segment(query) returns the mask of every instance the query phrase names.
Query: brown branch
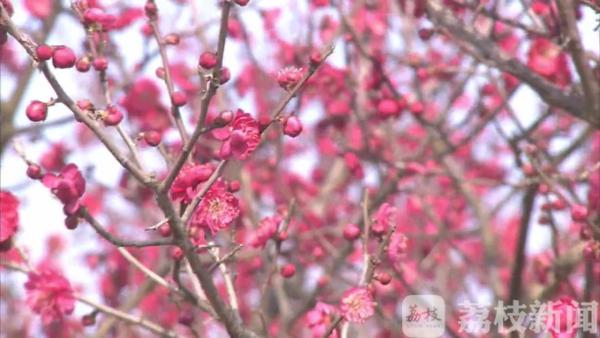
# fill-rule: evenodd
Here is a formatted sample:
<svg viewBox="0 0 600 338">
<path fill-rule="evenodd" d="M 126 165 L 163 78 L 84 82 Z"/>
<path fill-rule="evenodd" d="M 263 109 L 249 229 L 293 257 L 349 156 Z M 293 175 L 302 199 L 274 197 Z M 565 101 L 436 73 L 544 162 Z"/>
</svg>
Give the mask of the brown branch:
<svg viewBox="0 0 600 338">
<path fill-rule="evenodd" d="M 202 98 L 201 104 L 200 115 L 196 127 L 188 141 L 184 143 L 182 151 L 175 163 L 169 174 L 160 186 L 159 191 L 163 192 L 168 191 L 195 146 L 198 139 L 203 134 L 205 119 L 211 102 L 219 86 L 220 73 L 222 69 L 225 46 L 227 35 L 229 16 L 232 4 L 230 1 L 223 1 L 219 32 L 217 52 L 217 63 L 212 72 L 207 91 Z"/>
<path fill-rule="evenodd" d="M 69 108 L 77 118 L 89 128 L 104 145 L 120 164 L 132 174 L 138 181 L 146 186 L 152 187 L 156 186 L 155 180 L 146 174 L 121 152 L 108 136 L 104 132 L 100 125 L 79 109 L 71 97 L 65 91 L 49 68 L 46 61 L 38 63 L 37 67 L 41 71 L 57 95 L 57 100 Z M 19 42 L 33 60 L 36 60 L 35 51 L 36 45 L 31 38 L 20 31 L 8 16 L 4 7 L 0 5 L 1 11 L 1 18 L 0 22 L 5 26 L 9 34 Z"/>
<path fill-rule="evenodd" d="M 519 227 L 519 234 L 515 259 L 511 275 L 509 291 L 509 295 L 507 301 L 510 304 L 514 300 L 519 300 L 521 295 L 521 290 L 523 278 L 523 270 L 525 266 L 526 259 L 526 255 L 525 251 L 528 233 L 530 226 L 530 220 L 532 215 L 534 203 L 538 188 L 538 184 L 533 184 L 526 192 L 523 198 L 521 220 Z M 514 333 L 511 333 L 511 337 L 515 338 L 519 336 Z"/>
<path fill-rule="evenodd" d="M 136 288 L 136 292 L 132 294 L 125 300 L 119 308 L 120 311 L 125 312 L 131 311 L 133 309 L 140 303 L 145 296 L 153 290 L 156 284 L 153 280 L 147 279 Z M 93 335 L 92 338 L 105 338 L 107 335 L 118 322 L 116 317 L 108 317 L 101 321 Z M 160 276 L 164 275 L 168 272 L 169 262 L 164 261 L 159 264 L 157 271 Z"/>
<path fill-rule="evenodd" d="M 582 46 L 580 35 L 577 28 L 577 20 L 575 14 L 575 8 L 574 3 L 570 0 L 556 0 L 561 21 L 562 33 L 566 35 L 567 43 L 573 62 L 581 80 L 582 85 L 585 96 L 585 102 L 588 110 L 588 114 L 592 114 L 600 122 L 600 85 L 594 77 L 594 73 L 590 66 L 585 52 Z"/>
<path fill-rule="evenodd" d="M 164 81 L 167 87 L 169 98 L 171 98 L 174 91 L 174 87 L 167 54 L 158 25 L 156 18 L 151 18 L 149 21 L 153 35 L 158 45 L 159 52 L 163 66 L 165 76 L 164 77 Z M 179 107 L 172 103 L 171 106 L 172 119 L 180 134 L 183 144 L 188 143 L 189 137 L 182 120 Z"/>
<path fill-rule="evenodd" d="M 135 247 L 139 248 L 153 246 L 160 246 L 173 245 L 174 241 L 170 239 L 163 238 L 159 239 L 143 241 L 133 240 L 125 240 L 117 237 L 113 235 L 103 228 L 97 221 L 88 211 L 84 206 L 79 209 L 79 216 L 85 219 L 100 236 L 112 244 L 118 247 Z"/>
<path fill-rule="evenodd" d="M 142 317 L 135 316 L 122 311 L 100 303 L 98 303 L 84 296 L 78 294 L 74 294 L 75 299 L 80 302 L 86 304 L 99 311 L 109 315 L 117 319 L 133 324 L 137 325 L 156 334 L 161 337 L 170 337 L 174 338 L 177 337 L 176 333 L 165 328 Z M 6 262 L 2 262 L 0 265 L 14 271 L 18 271 L 26 274 L 30 272 L 30 268 L 21 266 Z"/>
<path fill-rule="evenodd" d="M 33 65 L 27 65 L 26 69 L 19 74 L 15 89 L 11 94 L 8 102 L 2 102 L 2 108 L 0 114 L 0 157 L 2 154 L 9 141 L 17 132 L 14 128 L 13 122 L 17 107 L 21 101 L 29 84 L 35 68 Z M 39 41 L 45 42 L 50 34 L 62 9 L 61 2 L 59 1 L 54 1 L 52 5 L 52 10 L 50 14 L 43 22 L 40 32 Z M 3 13 L 5 11 L 3 7 L 2 9 Z"/>
<path fill-rule="evenodd" d="M 223 323 L 230 336 L 238 338 L 257 338 L 259 336 L 244 327 L 230 307 L 224 302 L 215 285 L 210 272 L 204 268 L 195 248 L 187 236 L 185 228 L 180 218 L 167 194 L 163 192 L 158 192 L 156 197 L 158 204 L 165 214 L 165 216 L 171 220 L 169 224 L 175 239 L 178 245 L 183 251 L 190 265 L 193 272 L 198 279 L 209 302 L 217 315 L 219 320 Z"/>
<path fill-rule="evenodd" d="M 568 93 L 562 89 L 555 86 L 540 76 L 534 73 L 524 65 L 516 59 L 506 55 L 491 41 L 477 32 L 473 27 L 464 25 L 451 11 L 445 9 L 443 5 L 437 0 L 427 0 L 427 7 L 431 20 L 439 26 L 444 28 L 458 40 L 469 44 L 470 48 L 464 48 L 467 52 L 473 55 L 477 58 L 485 59 L 500 70 L 511 74 L 516 77 L 521 81 L 527 84 L 542 97 L 547 104 L 563 109 L 569 114 L 580 119 L 587 121 L 598 129 L 600 129 L 600 114 L 586 108 L 585 103 L 581 94 L 575 91 Z"/>
</svg>

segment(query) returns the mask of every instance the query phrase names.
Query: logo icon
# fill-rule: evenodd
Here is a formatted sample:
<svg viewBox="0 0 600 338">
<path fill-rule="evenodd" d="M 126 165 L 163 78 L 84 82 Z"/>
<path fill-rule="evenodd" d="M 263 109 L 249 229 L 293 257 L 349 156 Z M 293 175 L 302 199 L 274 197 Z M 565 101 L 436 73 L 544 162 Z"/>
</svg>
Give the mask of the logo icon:
<svg viewBox="0 0 600 338">
<path fill-rule="evenodd" d="M 434 338 L 441 337 L 445 331 L 445 302 L 439 295 L 409 295 L 402 301 L 402 331 L 407 337 L 414 338 Z"/>
</svg>

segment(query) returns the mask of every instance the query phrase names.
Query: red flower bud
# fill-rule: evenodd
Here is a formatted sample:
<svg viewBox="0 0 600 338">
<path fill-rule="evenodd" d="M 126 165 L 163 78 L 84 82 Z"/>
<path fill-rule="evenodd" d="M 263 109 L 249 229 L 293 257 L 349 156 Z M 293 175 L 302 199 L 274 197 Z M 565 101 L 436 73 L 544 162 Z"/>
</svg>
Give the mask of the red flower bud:
<svg viewBox="0 0 600 338">
<path fill-rule="evenodd" d="M 249 0 L 234 0 L 234 2 L 240 6 L 246 6 L 249 2 Z"/>
<path fill-rule="evenodd" d="M 294 265 L 289 263 L 287 264 L 286 264 L 280 269 L 280 273 L 282 277 L 286 278 L 290 278 L 294 276 L 296 271 L 296 269 Z"/>
<path fill-rule="evenodd" d="M 170 237 L 171 235 L 171 231 L 170 227 L 168 223 L 165 223 L 158 228 L 159 234 L 163 237 Z"/>
<path fill-rule="evenodd" d="M 122 120 L 123 119 L 123 115 L 121 111 L 117 107 L 113 106 L 109 106 L 108 108 L 107 106 L 107 113 L 108 113 L 104 119 L 104 124 L 107 126 L 115 126 L 119 124 Z"/>
<path fill-rule="evenodd" d="M 43 44 L 39 45 L 36 49 L 36 55 L 39 61 L 45 61 L 51 59 L 53 54 L 53 48 L 47 45 Z"/>
<path fill-rule="evenodd" d="M 30 103 L 26 109 L 26 114 L 30 121 L 37 122 L 45 120 L 47 116 L 47 107 L 48 107 L 46 103 L 36 100 L 35 100 Z"/>
<path fill-rule="evenodd" d="M 150 146 L 157 146 L 160 144 L 161 140 L 162 137 L 160 133 L 156 131 L 148 131 L 143 133 L 143 137 L 145 142 Z"/>
<path fill-rule="evenodd" d="M 36 164 L 29 164 L 26 172 L 27 176 L 33 179 L 41 179 L 43 176 L 42 170 L 40 166 Z"/>
<path fill-rule="evenodd" d="M 219 83 L 222 85 L 229 81 L 231 77 L 231 74 L 228 68 L 227 67 L 223 67 L 220 72 L 219 77 Z"/>
<path fill-rule="evenodd" d="M 384 119 L 386 118 L 399 116 L 400 110 L 400 108 L 396 100 L 390 99 L 382 99 L 384 100 L 380 100 L 377 106 L 377 110 L 378 116 Z"/>
<path fill-rule="evenodd" d="M 76 61 L 76 56 L 74 52 L 69 48 L 65 46 L 59 46 L 54 49 L 52 56 L 53 63 L 54 67 L 59 68 L 70 68 L 74 66 Z"/>
<path fill-rule="evenodd" d="M 177 247 L 174 247 L 171 252 L 171 257 L 176 260 L 180 260 L 183 258 L 184 254 L 181 248 Z"/>
<path fill-rule="evenodd" d="M 173 92 L 171 96 L 171 100 L 173 105 L 179 107 L 184 106 L 186 103 L 187 105 L 187 98 L 185 94 L 181 92 Z"/>
<path fill-rule="evenodd" d="M 322 61 L 322 57 L 320 52 L 318 51 L 313 51 L 310 56 L 310 60 L 309 60 L 311 67 L 315 67 L 319 65 Z"/>
<path fill-rule="evenodd" d="M 285 119 L 283 124 L 284 128 L 283 131 L 285 135 L 292 137 L 296 137 L 302 133 L 303 127 L 300 120 L 294 115 L 291 116 Z"/>
<path fill-rule="evenodd" d="M 387 285 L 391 282 L 392 278 L 390 274 L 386 272 L 377 272 L 374 277 L 377 281 L 378 281 L 383 285 Z"/>
<path fill-rule="evenodd" d="M 160 67 L 156 68 L 155 74 L 158 78 L 163 79 L 165 78 L 165 69 L 163 67 Z"/>
<path fill-rule="evenodd" d="M 65 218 L 65 227 L 66 225 L 67 229 L 72 230 L 76 229 L 79 223 L 79 220 L 77 216 L 75 215 L 70 215 Z"/>
<path fill-rule="evenodd" d="M 571 209 L 571 216 L 574 222 L 585 222 L 587 218 L 588 214 L 588 209 L 584 205 L 580 205 L 576 204 L 578 205 L 573 205 Z"/>
<path fill-rule="evenodd" d="M 349 241 L 353 241 L 359 238 L 361 233 L 360 229 L 357 225 L 353 224 L 348 224 L 344 227 L 343 234 L 344 238 Z"/>
<path fill-rule="evenodd" d="M 87 72 L 91 68 L 91 64 L 89 58 L 86 56 L 79 58 L 76 62 L 75 66 L 78 71 L 81 72 Z"/>
<path fill-rule="evenodd" d="M 200 55 L 199 62 L 199 66 L 205 69 L 211 69 L 215 67 L 217 63 L 217 59 L 216 54 L 215 54 L 211 52 L 205 52 Z"/>
<path fill-rule="evenodd" d="M 102 57 L 98 57 L 93 60 L 93 66 L 96 71 L 105 71 L 108 67 L 108 61 L 106 58 Z"/>
</svg>

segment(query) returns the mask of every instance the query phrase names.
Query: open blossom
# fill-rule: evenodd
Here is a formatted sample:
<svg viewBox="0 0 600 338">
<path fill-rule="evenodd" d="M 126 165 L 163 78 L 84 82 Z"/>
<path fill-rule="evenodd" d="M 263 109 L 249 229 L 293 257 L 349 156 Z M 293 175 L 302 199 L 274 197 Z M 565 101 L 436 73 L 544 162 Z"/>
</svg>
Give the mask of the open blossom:
<svg viewBox="0 0 600 338">
<path fill-rule="evenodd" d="M 85 192 L 86 182 L 78 168 L 75 164 L 69 164 L 61 170 L 60 175 L 55 175 L 51 173 L 46 174 L 42 179 L 44 185 L 51 189 L 52 193 L 64 204 L 64 212 L 68 215 L 72 215 L 78 211 L 80 205 L 79 200 Z"/>
<path fill-rule="evenodd" d="M 294 88 L 303 77 L 303 72 L 302 68 L 292 67 L 294 66 L 290 66 L 282 69 L 276 74 L 276 79 L 280 87 L 284 88 L 286 90 L 290 90 Z"/>
<path fill-rule="evenodd" d="M 189 203 L 196 195 L 199 185 L 209 179 L 215 169 L 210 165 L 185 165 L 182 169 L 173 183 L 170 192 L 171 198 L 176 201 L 181 200 L 185 203 Z"/>
<path fill-rule="evenodd" d="M 246 159 L 257 147 L 260 141 L 260 132 L 258 123 L 250 114 L 246 113 L 239 108 L 229 128 L 222 131 L 219 135 L 219 139 L 224 141 L 220 149 L 219 153 L 222 158 L 226 158 L 233 157 L 240 160 Z"/>
<path fill-rule="evenodd" d="M 258 228 L 254 232 L 249 242 L 254 248 L 259 248 L 264 247 L 268 240 L 274 236 L 277 232 L 278 226 L 282 219 L 279 215 L 276 215 L 271 217 L 267 217 L 260 221 Z"/>
<path fill-rule="evenodd" d="M 75 303 L 73 291 L 69 282 L 62 274 L 52 268 L 46 267 L 42 267 L 36 272 L 33 271 L 28 273 L 28 281 L 24 284 L 27 291 L 27 304 L 35 313 L 40 314 L 44 324 L 48 324 L 62 319 L 64 315 L 68 315 L 73 312 Z"/>
<path fill-rule="evenodd" d="M 311 331 L 313 338 L 321 337 L 325 334 L 332 323 L 334 318 L 337 314 L 337 310 L 334 306 L 321 302 L 317 302 L 314 309 L 310 310 L 306 315 L 305 320 L 308 327 Z M 333 331 L 329 336 L 329 338 L 336 338 L 339 336 L 337 331 Z"/>
<path fill-rule="evenodd" d="M 363 323 L 370 317 L 374 315 L 374 311 L 375 303 L 370 292 L 365 288 L 351 288 L 344 293 L 341 301 L 340 308 L 343 318 L 350 322 L 359 323 Z"/>
<path fill-rule="evenodd" d="M 213 234 L 229 226 L 238 216 L 240 212 L 238 199 L 231 193 L 227 189 L 225 183 L 221 181 L 217 181 L 207 192 L 202 199 L 193 217 L 191 222 L 193 226 L 208 228 Z"/>
<path fill-rule="evenodd" d="M 10 249 L 10 243 L 12 238 L 17 230 L 19 222 L 18 208 L 19 204 L 19 200 L 11 193 L 7 191 L 0 191 L 0 251 L 4 251 Z"/>
</svg>

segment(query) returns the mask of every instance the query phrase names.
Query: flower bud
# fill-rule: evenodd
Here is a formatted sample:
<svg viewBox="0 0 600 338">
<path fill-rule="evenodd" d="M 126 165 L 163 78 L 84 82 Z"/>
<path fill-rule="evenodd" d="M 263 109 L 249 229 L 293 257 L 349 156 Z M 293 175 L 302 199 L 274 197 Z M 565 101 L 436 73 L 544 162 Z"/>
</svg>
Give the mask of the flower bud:
<svg viewBox="0 0 600 338">
<path fill-rule="evenodd" d="M 46 120 L 47 114 L 47 109 L 48 105 L 45 103 L 37 100 L 33 100 L 27 107 L 26 110 L 26 114 L 29 119 L 33 122 L 37 122 Z"/>
<path fill-rule="evenodd" d="M 53 54 L 53 48 L 47 45 L 43 44 L 39 45 L 36 49 L 36 55 L 39 61 L 45 61 L 51 59 Z"/>
<path fill-rule="evenodd" d="M 54 67 L 59 68 L 70 68 L 74 66 L 76 61 L 76 57 L 74 52 L 69 48 L 65 46 L 59 46 L 54 49 L 52 56 L 53 63 Z"/>
<path fill-rule="evenodd" d="M 296 137 L 302 133 L 303 127 L 300 120 L 294 115 L 291 116 L 285 119 L 283 124 L 284 128 L 283 131 L 285 135 L 292 137 Z"/>
</svg>

